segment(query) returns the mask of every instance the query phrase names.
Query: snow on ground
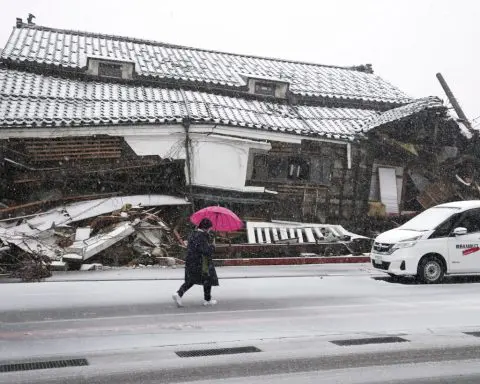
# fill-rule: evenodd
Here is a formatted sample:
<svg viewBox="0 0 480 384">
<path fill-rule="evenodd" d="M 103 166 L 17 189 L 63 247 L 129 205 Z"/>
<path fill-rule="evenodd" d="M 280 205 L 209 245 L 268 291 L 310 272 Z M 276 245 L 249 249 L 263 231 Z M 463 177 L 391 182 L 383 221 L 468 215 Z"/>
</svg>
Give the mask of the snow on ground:
<svg viewBox="0 0 480 384">
<path fill-rule="evenodd" d="M 396 366 L 379 366 L 343 369 L 334 369 L 326 371 L 311 371 L 295 373 L 230 378 L 218 381 L 219 384 L 259 384 L 264 383 L 287 384 L 293 383 L 300 384 L 376 384 L 380 383 L 397 384 L 418 384 L 451 383 L 459 384 L 464 383 L 478 383 L 480 379 L 480 368 L 478 359 L 461 362 L 455 361 L 443 362 L 431 362 L 419 364 L 400 364 Z M 192 381 L 191 384 L 209 384 L 212 380 L 203 380 L 201 381 Z"/>
<path fill-rule="evenodd" d="M 217 271 L 220 278 L 248 278 L 288 276 L 347 275 L 360 275 L 367 274 L 384 275 L 380 272 L 376 271 L 367 263 L 354 263 L 350 264 L 325 264 L 270 266 L 249 266 L 217 267 Z M 163 267 L 139 268 L 130 268 L 124 267 L 105 270 L 85 271 L 54 272 L 53 276 L 45 281 L 47 282 L 62 281 L 88 281 L 103 280 L 107 281 L 118 280 L 156 280 L 183 279 L 185 269 L 181 266 L 175 269 Z"/>
<path fill-rule="evenodd" d="M 217 307 L 202 307 L 202 287 L 194 287 L 184 298 L 186 308 L 176 308 L 170 296 L 181 285 L 179 280 L 104 281 L 35 283 L 31 284 L 3 284 L 0 313 L 0 359 L 40 355 L 46 353 L 74 353 L 197 344 L 239 342 L 253 343 L 257 340 L 276 340 L 296 338 L 351 335 L 367 335 L 413 333 L 421 335 L 459 333 L 463 330 L 480 330 L 479 283 L 466 283 L 462 280 L 449 280 L 446 284 L 430 285 L 400 284 L 363 273 L 338 275 L 241 278 L 224 278 L 212 292 L 219 302 Z M 261 273 L 262 269 L 255 269 L 250 276 Z M 182 272 L 171 269 L 168 274 Z M 281 267 L 273 276 L 280 275 Z M 303 269 L 292 269 L 298 273 Z"/>
<path fill-rule="evenodd" d="M 90 363 L 88 367 L 0 374 L 0 382 L 15 382 L 62 383 L 76 377 L 81 382 L 107 382 L 92 378 L 114 374 L 118 383 L 130 383 L 134 373 L 156 370 L 145 383 L 153 383 L 168 374 L 173 376 L 191 373 L 190 380 L 212 372 L 232 372 L 230 365 L 239 363 L 238 376 L 255 365 L 259 375 L 265 368 L 266 382 L 316 382 L 316 374 L 303 373 L 289 377 L 291 360 L 298 361 L 299 371 L 308 360 L 311 372 L 324 363 L 323 382 L 345 382 L 349 375 L 367 382 L 370 377 L 378 377 L 374 367 L 352 370 L 340 370 L 336 368 L 376 363 L 362 356 L 376 352 L 378 361 L 385 358 L 385 368 L 397 363 L 393 354 L 398 353 L 400 361 L 408 361 L 413 354 L 423 357 L 431 353 L 433 361 L 464 360 L 476 358 L 480 350 L 480 339 L 462 332 L 467 331 L 480 331 L 480 300 L 478 279 L 451 278 L 441 285 L 423 285 L 396 282 L 374 272 L 366 265 L 243 267 L 219 268 L 220 286 L 212 290 L 219 303 L 216 307 L 202 307 L 202 288 L 197 286 L 185 295 L 185 308 L 176 308 L 170 295 L 180 286 L 183 269 L 134 270 L 83 272 L 84 276 L 106 275 L 116 279 L 108 281 L 76 281 L 2 284 L 2 299 L 0 303 L 0 361 L 19 361 L 32 358 L 41 359 L 75 357 L 87 357 Z M 240 346 L 256 345 L 263 353 L 182 359 L 174 353 L 178 350 Z M 343 347 L 332 344 L 332 340 L 369 337 L 395 334 L 410 341 L 403 343 Z M 412 370 L 412 377 L 427 377 L 428 364 Z M 478 362 L 468 365 L 462 362 L 473 379 L 478 378 Z M 445 376 L 456 374 L 461 364 L 442 371 Z M 63 276 L 79 276 L 83 273 L 72 273 Z M 333 359 L 330 365 L 325 365 L 326 358 Z M 279 366 L 278 361 L 289 361 Z M 233 384 L 243 379 L 232 379 Z"/>
</svg>

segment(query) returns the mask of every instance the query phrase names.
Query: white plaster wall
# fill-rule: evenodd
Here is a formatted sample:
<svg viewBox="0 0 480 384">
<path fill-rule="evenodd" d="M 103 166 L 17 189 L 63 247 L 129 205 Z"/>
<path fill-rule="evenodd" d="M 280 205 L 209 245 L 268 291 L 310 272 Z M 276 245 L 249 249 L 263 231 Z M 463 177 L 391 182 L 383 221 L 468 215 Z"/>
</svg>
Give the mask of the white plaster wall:
<svg viewBox="0 0 480 384">
<path fill-rule="evenodd" d="M 205 135 L 193 134 L 192 137 L 191 153 L 192 157 L 191 161 L 192 165 L 192 184 L 196 185 L 238 190 L 246 190 L 245 186 L 250 148 L 255 148 L 267 151 L 271 148 L 271 144 L 214 135 Z"/>
<path fill-rule="evenodd" d="M 193 133 L 190 135 L 191 141 L 191 177 L 193 185 L 234 190 L 249 190 L 245 186 L 247 174 L 249 155 L 250 150 L 261 151 L 268 151 L 272 147 L 269 143 L 210 134 Z M 186 159 L 184 145 L 185 135 L 179 132 L 166 135 L 155 135 L 125 136 L 126 141 L 138 156 L 157 155 L 163 158 Z M 185 172 L 188 181 L 188 171 L 186 167 Z"/>
<path fill-rule="evenodd" d="M 157 155 L 162 158 L 185 159 L 185 135 L 181 133 L 175 133 L 177 134 L 163 135 L 153 135 L 131 136 L 124 136 L 125 140 L 138 156 Z"/>
<path fill-rule="evenodd" d="M 231 189 L 240 189 L 245 186 L 247 164 L 248 160 L 248 148 L 244 145 L 235 143 L 226 139 L 222 140 L 212 140 L 207 136 L 201 137 L 199 135 L 192 139 L 191 161 L 192 167 L 192 184 L 199 185 Z"/>
</svg>

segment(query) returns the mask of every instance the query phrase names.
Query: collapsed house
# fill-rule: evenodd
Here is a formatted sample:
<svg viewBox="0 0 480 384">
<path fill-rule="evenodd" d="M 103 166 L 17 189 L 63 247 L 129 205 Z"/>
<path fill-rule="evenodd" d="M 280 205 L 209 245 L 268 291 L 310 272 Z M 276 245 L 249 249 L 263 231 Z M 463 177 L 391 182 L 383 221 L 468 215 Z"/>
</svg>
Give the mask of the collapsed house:
<svg viewBox="0 0 480 384">
<path fill-rule="evenodd" d="M 172 207 L 178 208 L 190 205 L 185 199 L 166 195 L 134 195 L 132 196 L 116 196 L 61 205 L 41 213 L 0 220 L 0 245 L 4 252 L 46 256 L 51 262 L 51 266 L 63 269 L 79 267 L 101 253 L 103 263 L 110 255 L 113 260 L 108 260 L 107 264 L 119 265 L 125 263 L 120 260 L 123 254 L 129 263 L 143 264 L 147 259 L 149 264 L 154 264 L 174 253 L 175 249 L 178 244 L 173 231 L 159 216 L 169 216 L 167 208 Z M 129 241 L 121 244 L 124 239 Z M 109 254 L 105 252 L 108 248 Z"/>
<path fill-rule="evenodd" d="M 470 184 L 474 175 L 472 166 L 476 157 L 473 151 L 476 135 L 463 124 L 452 117 L 443 102 L 436 97 L 427 97 L 398 108 L 386 112 L 366 123 L 363 130 L 367 136 L 368 151 L 373 161 L 369 197 L 369 202 L 380 201 L 384 204 L 384 214 L 394 216 L 414 214 L 422 210 L 447 201 L 477 198 L 480 196 L 478 186 L 468 184 L 461 178 L 465 177 Z"/>
<path fill-rule="evenodd" d="M 381 202 L 383 209 L 372 216 L 400 215 L 405 211 L 415 211 L 456 195 L 443 186 L 457 182 L 470 189 L 471 181 L 455 171 L 464 149 L 469 146 L 469 134 L 449 114 L 442 102 L 434 98 L 414 100 L 375 74 L 371 66 L 339 67 L 211 51 L 132 38 L 43 27 L 18 20 L 0 57 L 0 197 L 5 206 L 96 193 L 166 193 L 177 196 L 186 196 L 195 208 L 216 204 L 227 206 L 246 219 L 253 218 L 337 223 L 352 226 L 372 211 L 372 202 Z"/>
</svg>

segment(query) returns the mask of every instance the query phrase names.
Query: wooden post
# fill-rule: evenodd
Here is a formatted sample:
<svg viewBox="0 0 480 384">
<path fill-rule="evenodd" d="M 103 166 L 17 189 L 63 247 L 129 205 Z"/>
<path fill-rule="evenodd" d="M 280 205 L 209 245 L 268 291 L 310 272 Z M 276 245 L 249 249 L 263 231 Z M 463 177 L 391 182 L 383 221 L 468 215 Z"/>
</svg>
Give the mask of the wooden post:
<svg viewBox="0 0 480 384">
<path fill-rule="evenodd" d="M 195 211 L 195 207 L 193 197 L 191 170 L 191 156 L 190 152 L 191 146 L 191 142 L 189 134 L 190 120 L 188 119 L 183 119 L 182 123 L 185 129 L 185 141 L 186 161 L 187 175 L 189 195 L 190 201 L 192 205 L 192 210 Z"/>
<path fill-rule="evenodd" d="M 356 160 L 354 162 L 356 168 L 355 168 L 353 180 L 354 185 L 353 186 L 353 194 L 354 192 L 353 201 L 353 217 L 356 219 L 361 216 L 358 200 L 362 199 L 359 197 L 361 188 L 359 181 L 359 176 L 361 165 L 361 161 L 362 155 L 360 146 L 358 145 L 355 152 L 357 153 Z"/>
</svg>

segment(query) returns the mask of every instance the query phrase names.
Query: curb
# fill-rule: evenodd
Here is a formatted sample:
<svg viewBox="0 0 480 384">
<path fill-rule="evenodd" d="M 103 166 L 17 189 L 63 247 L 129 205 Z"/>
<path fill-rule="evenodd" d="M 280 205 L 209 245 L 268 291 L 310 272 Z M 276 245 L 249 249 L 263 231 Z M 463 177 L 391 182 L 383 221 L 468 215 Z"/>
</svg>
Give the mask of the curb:
<svg viewBox="0 0 480 384">
<path fill-rule="evenodd" d="M 227 259 L 213 259 L 215 266 L 256 266 L 279 265 L 290 265 L 313 264 L 328 264 L 351 263 L 370 263 L 370 258 L 367 256 L 336 256 L 332 257 L 293 257 L 271 258 L 259 258 Z"/>
</svg>

